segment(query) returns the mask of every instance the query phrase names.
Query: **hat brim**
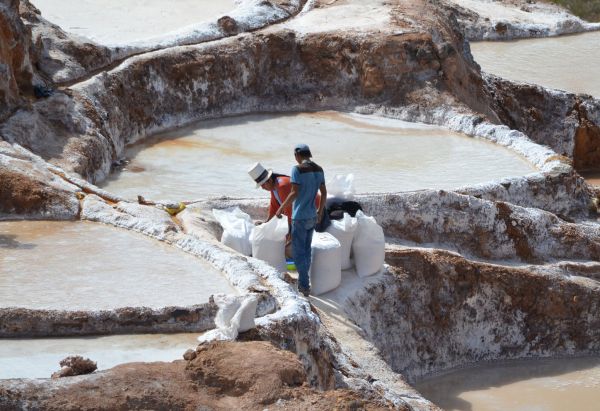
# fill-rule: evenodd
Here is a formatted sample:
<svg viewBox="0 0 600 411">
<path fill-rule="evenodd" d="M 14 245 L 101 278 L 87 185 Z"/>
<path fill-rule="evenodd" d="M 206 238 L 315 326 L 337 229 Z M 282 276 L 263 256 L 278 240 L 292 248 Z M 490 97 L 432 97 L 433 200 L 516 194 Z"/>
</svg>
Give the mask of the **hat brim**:
<svg viewBox="0 0 600 411">
<path fill-rule="evenodd" d="M 256 183 L 256 189 L 260 188 L 262 185 L 270 179 L 273 173 L 272 169 L 268 169 L 267 171 L 267 175 L 259 182 Z"/>
</svg>

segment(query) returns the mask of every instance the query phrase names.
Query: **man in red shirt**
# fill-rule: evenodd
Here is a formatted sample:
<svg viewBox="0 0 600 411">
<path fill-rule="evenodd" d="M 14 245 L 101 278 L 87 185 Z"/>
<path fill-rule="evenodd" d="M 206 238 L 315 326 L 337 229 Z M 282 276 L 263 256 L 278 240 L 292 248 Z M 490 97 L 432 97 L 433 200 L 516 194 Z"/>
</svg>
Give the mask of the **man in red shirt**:
<svg viewBox="0 0 600 411">
<path fill-rule="evenodd" d="M 290 194 L 292 188 L 292 184 L 289 176 L 275 173 L 270 169 L 265 169 L 260 163 L 256 163 L 248 172 L 251 177 L 256 183 L 258 187 L 270 192 L 271 195 L 268 214 L 266 221 L 268 221 L 275 216 L 277 211 Z M 283 214 L 287 216 L 289 227 L 291 227 L 292 219 L 292 203 L 290 203 L 283 209 Z M 315 207 L 318 209 L 320 202 L 320 195 L 318 192 L 315 201 Z"/>
<path fill-rule="evenodd" d="M 285 175 L 273 173 L 272 170 L 265 169 L 260 163 L 256 163 L 249 171 L 249 173 L 258 186 L 267 191 L 269 191 L 271 195 L 269 207 L 267 221 L 274 217 L 281 204 L 286 200 L 291 191 L 291 184 L 290 177 Z M 291 204 L 283 210 L 283 214 L 287 216 L 289 224 L 291 224 L 292 209 Z"/>
</svg>

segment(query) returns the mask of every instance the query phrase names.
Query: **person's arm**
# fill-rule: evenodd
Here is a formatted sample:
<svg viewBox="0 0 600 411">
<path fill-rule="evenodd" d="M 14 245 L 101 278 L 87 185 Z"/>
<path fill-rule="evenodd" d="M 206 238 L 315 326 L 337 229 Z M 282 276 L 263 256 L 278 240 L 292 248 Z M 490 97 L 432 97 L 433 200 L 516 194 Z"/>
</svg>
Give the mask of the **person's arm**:
<svg viewBox="0 0 600 411">
<path fill-rule="evenodd" d="M 276 213 L 276 215 L 279 219 L 284 212 L 284 211 L 288 205 L 292 204 L 295 198 L 297 197 L 298 193 L 298 184 L 292 183 L 290 193 L 284 201 L 280 206 Z"/>
<path fill-rule="evenodd" d="M 320 185 L 319 189 L 320 193 L 320 197 L 318 213 L 317 218 L 317 223 L 320 223 L 322 220 L 325 208 L 327 197 L 327 191 L 325 183 L 324 182 Z"/>
<path fill-rule="evenodd" d="M 265 221 L 266 222 L 270 221 L 275 215 L 277 210 L 278 210 L 279 204 L 276 199 L 272 192 L 270 194 L 270 203 L 267 218 Z"/>
</svg>

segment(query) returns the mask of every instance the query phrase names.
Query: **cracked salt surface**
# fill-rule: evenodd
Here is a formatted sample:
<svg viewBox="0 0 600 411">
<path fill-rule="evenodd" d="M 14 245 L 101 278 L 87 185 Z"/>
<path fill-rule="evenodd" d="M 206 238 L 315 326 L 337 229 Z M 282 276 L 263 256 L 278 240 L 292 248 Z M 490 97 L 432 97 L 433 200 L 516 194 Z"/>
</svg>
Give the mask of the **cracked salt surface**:
<svg viewBox="0 0 600 411">
<path fill-rule="evenodd" d="M 527 411 L 597 410 L 600 403 L 600 357 L 584 358 L 521 360 L 492 365 L 479 365 L 422 381 L 414 385 L 424 396 L 446 410 L 458 410 L 481 411 L 502 410 Z"/>
<path fill-rule="evenodd" d="M 18 222 L 0 222 L 0 306 L 37 309 L 90 310 L 110 309 L 129 306 L 159 308 L 169 306 L 186 306 L 208 302 L 210 295 L 217 293 L 237 293 L 222 274 L 207 263 L 172 247 L 139 234 L 94 223 L 74 222 L 22 221 Z"/>
<path fill-rule="evenodd" d="M 33 0 L 33 4 L 41 11 L 43 17 L 59 26 L 68 32 L 83 36 L 102 44 L 126 44 L 130 42 L 158 36 L 181 28 L 188 25 L 214 19 L 234 9 L 236 5 L 233 0 L 128 0 L 124 1 L 114 0 Z"/>
<path fill-rule="evenodd" d="M 507 42 L 471 42 L 471 50 L 476 62 L 480 64 L 483 70 L 512 80 L 537 84 L 570 92 L 590 94 L 596 98 L 600 98 L 600 77 L 597 72 L 600 65 L 600 32 L 591 32 L 583 34 L 539 39 L 531 39 Z"/>
<path fill-rule="evenodd" d="M 545 12 L 543 7 L 533 12 L 522 9 L 509 4 L 505 4 L 494 0 L 452 0 L 450 1 L 458 5 L 474 11 L 482 17 L 491 19 L 494 21 L 508 21 L 514 23 L 523 23 L 543 25 L 557 25 L 566 17 L 566 13 L 558 13 L 548 8 Z"/>
<path fill-rule="evenodd" d="M 331 8 L 312 9 L 309 13 L 305 13 L 297 17 L 282 25 L 284 28 L 293 30 L 299 33 L 313 32 L 325 32 L 341 30 L 352 30 L 381 29 L 389 25 L 391 21 L 390 14 L 391 8 L 388 2 L 381 0 L 352 0 L 341 3 L 337 2 L 333 3 Z"/>
<path fill-rule="evenodd" d="M 124 155 L 132 160 L 121 173 L 114 174 L 101 185 L 104 189 L 127 198 L 135 199 L 139 193 L 149 198 L 185 200 L 215 196 L 246 197 L 267 196 L 263 190 L 257 190 L 246 172 L 256 160 L 278 172 L 288 174 L 294 162 L 292 148 L 301 141 L 310 145 L 315 159 L 325 170 L 327 179 L 339 174 L 354 173 L 357 192 L 392 192 L 431 188 L 452 188 L 494 180 L 509 176 L 524 175 L 535 171 L 532 165 L 518 155 L 505 148 L 438 127 L 371 116 L 342 114 L 337 112 L 322 112 L 284 115 L 250 115 L 200 122 L 193 126 L 161 134 L 127 149 Z"/>
<path fill-rule="evenodd" d="M 17 378 L 49 378 L 52 373 L 60 369 L 59 361 L 70 355 L 80 355 L 96 362 L 99 370 L 109 369 L 119 364 L 131 362 L 138 362 L 171 361 L 182 358 L 182 354 L 188 349 L 197 347 L 197 334 L 187 333 L 179 334 L 153 334 L 109 336 L 78 338 L 11 339 L 0 339 L 0 379 Z"/>
</svg>

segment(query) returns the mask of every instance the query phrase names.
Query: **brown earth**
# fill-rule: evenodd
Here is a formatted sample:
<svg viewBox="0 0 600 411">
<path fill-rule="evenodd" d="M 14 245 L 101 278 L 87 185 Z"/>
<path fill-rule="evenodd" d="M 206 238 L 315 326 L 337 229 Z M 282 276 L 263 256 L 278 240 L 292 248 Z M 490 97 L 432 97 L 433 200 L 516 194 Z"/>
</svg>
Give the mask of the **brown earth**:
<svg viewBox="0 0 600 411">
<path fill-rule="evenodd" d="M 552 92 L 542 87 L 530 84 L 517 84 L 492 75 L 485 75 L 486 87 L 490 95 L 491 106 L 498 115 L 502 122 L 511 128 L 521 131 L 526 134 L 537 143 L 550 146 L 554 151 L 573 160 L 575 168 L 579 171 L 600 169 L 600 102 L 588 96 L 557 92 Z"/>
<path fill-rule="evenodd" d="M 372 284 L 352 298 L 352 302 L 345 307 L 350 318 L 363 328 L 369 340 L 375 344 L 388 364 L 410 381 L 432 372 L 436 372 L 477 361 L 568 355 L 596 354 L 600 348 L 598 283 L 583 277 L 539 274 L 527 267 L 504 266 L 469 260 L 457 254 L 440 250 L 431 251 L 412 249 L 387 251 L 386 256 L 391 275 L 381 282 Z"/>
<path fill-rule="evenodd" d="M 48 177 L 49 173 L 34 168 L 24 161 L 16 168 L 0 167 L 0 215 L 40 216 L 52 216 L 56 218 L 71 219 L 75 217 L 79 211 L 75 193 L 55 183 Z"/>
<path fill-rule="evenodd" d="M 32 94 L 32 70 L 29 56 L 31 41 L 31 32 L 24 25 L 19 18 L 18 9 L 19 0 L 5 0 L 0 5 L 0 121 L 4 120 L 16 107 L 24 103 L 22 94 Z"/>
<path fill-rule="evenodd" d="M 110 370 L 90 375 L 30 383 L 22 381 L 12 384 L 6 381 L 0 383 L 0 410 L 28 409 L 33 410 L 124 410 L 137 409 L 170 410 L 268 410 L 382 410 L 391 408 L 386 404 L 381 404 L 361 399 L 354 393 L 347 390 L 318 391 L 307 386 L 304 368 L 296 356 L 290 352 L 281 350 L 266 342 L 217 342 L 198 347 L 196 359 L 189 361 L 177 361 L 170 363 L 135 363 L 118 366 Z"/>
</svg>

